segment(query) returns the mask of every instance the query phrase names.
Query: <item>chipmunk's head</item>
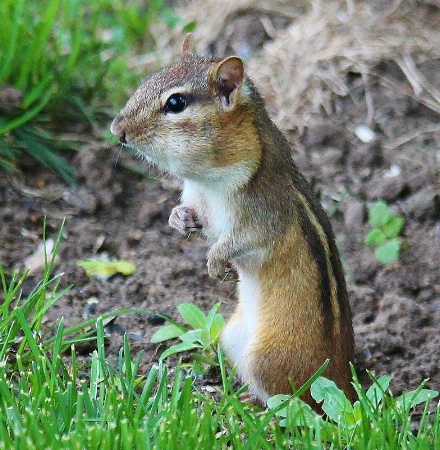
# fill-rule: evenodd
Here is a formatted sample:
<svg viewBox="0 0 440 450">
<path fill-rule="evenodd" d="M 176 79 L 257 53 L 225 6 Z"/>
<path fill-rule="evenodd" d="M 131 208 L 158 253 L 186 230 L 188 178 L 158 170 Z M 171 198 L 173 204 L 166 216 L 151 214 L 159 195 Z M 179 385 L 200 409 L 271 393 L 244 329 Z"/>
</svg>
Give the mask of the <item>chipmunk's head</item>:
<svg viewBox="0 0 440 450">
<path fill-rule="evenodd" d="M 180 61 L 147 78 L 130 99 L 111 125 L 111 130 L 121 143 L 136 150 L 138 154 L 150 162 L 180 178 L 194 180 L 227 182 L 237 186 L 243 184 L 256 169 L 260 156 L 255 150 L 257 133 L 253 126 L 253 114 L 250 106 L 251 84 L 245 79 L 243 63 L 239 57 L 233 56 L 220 60 L 196 55 L 192 35 L 187 35 L 184 41 Z"/>
</svg>

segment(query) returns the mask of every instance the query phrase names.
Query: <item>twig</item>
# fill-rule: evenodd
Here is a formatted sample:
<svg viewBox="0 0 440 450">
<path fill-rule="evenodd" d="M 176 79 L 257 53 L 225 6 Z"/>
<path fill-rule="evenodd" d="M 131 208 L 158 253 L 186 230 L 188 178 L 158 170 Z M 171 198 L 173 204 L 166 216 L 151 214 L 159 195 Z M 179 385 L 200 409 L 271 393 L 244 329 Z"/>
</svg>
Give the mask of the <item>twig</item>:
<svg viewBox="0 0 440 450">
<path fill-rule="evenodd" d="M 440 133 L 440 125 L 429 124 L 429 125 L 423 126 L 410 132 L 410 133 L 405 134 L 394 140 L 385 144 L 384 143 L 384 148 L 388 150 L 394 149 L 414 139 L 422 134 L 429 133 Z"/>
<path fill-rule="evenodd" d="M 372 127 L 374 123 L 374 106 L 373 97 L 371 91 L 369 79 L 367 72 L 364 70 L 362 70 L 361 75 L 363 83 L 365 95 L 365 99 L 367 108 L 367 122 L 368 126 Z"/>
<path fill-rule="evenodd" d="M 406 89 L 400 86 L 397 82 L 374 71 L 370 71 L 371 74 L 374 74 L 385 87 L 391 88 L 403 94 L 412 98 L 418 102 L 418 103 L 422 104 L 428 108 L 440 114 L 440 104 L 436 101 L 434 101 L 428 98 L 420 96 L 419 97 L 410 92 Z"/>
</svg>

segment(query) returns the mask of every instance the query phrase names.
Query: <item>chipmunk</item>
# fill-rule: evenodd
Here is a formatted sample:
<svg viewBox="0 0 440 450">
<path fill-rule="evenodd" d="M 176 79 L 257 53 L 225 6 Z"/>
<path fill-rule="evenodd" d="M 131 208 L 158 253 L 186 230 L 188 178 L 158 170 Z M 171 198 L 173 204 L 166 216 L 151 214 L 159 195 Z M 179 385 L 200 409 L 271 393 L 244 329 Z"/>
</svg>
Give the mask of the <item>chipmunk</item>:
<svg viewBox="0 0 440 450">
<path fill-rule="evenodd" d="M 292 387 L 300 388 L 326 360 L 331 359 L 323 375 L 334 381 L 352 399 L 353 393 L 349 363 L 354 357 L 354 341 L 350 310 L 343 271 L 331 226 L 326 215 L 306 180 L 299 172 L 293 160 L 288 142 L 269 117 L 262 99 L 251 81 L 245 74 L 243 61 L 236 56 L 219 59 L 197 55 L 192 35 L 186 35 L 180 58 L 176 63 L 149 77 L 143 82 L 111 125 L 111 130 L 121 143 L 135 150 L 142 158 L 183 180 L 182 203 L 172 210 L 168 224 L 183 234 L 199 229 L 213 243 L 207 254 L 207 266 L 210 277 L 223 279 L 232 264 L 238 275 L 239 304 L 221 334 L 221 345 L 229 362 L 237 367 L 237 374 L 249 385 L 250 395 L 263 406 L 271 395 L 292 393 Z M 319 409 L 308 391 L 302 398 L 314 407 Z"/>
</svg>

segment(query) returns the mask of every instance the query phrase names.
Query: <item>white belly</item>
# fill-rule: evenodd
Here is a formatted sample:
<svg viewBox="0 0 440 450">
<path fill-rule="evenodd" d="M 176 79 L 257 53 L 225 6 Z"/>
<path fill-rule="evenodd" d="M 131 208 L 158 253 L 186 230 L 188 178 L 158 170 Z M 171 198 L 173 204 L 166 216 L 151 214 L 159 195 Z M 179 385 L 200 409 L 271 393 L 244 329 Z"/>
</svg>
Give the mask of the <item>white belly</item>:
<svg viewBox="0 0 440 450">
<path fill-rule="evenodd" d="M 212 190 L 196 182 L 185 180 L 182 195 L 182 203 L 194 208 L 204 223 L 203 233 L 211 240 L 219 240 L 229 235 L 232 229 L 233 223 L 233 215 L 231 202 L 226 192 L 219 190 Z"/>
<path fill-rule="evenodd" d="M 238 375 L 245 379 L 249 379 L 249 368 L 251 364 L 251 356 L 249 352 L 249 346 L 256 331 L 259 319 L 258 314 L 258 306 L 260 294 L 260 286 L 258 281 L 257 274 L 241 274 L 238 285 L 240 306 L 239 307 L 239 313 L 234 314 L 228 322 L 222 334 L 221 343 L 223 349 L 230 363 L 237 366 Z"/>
</svg>

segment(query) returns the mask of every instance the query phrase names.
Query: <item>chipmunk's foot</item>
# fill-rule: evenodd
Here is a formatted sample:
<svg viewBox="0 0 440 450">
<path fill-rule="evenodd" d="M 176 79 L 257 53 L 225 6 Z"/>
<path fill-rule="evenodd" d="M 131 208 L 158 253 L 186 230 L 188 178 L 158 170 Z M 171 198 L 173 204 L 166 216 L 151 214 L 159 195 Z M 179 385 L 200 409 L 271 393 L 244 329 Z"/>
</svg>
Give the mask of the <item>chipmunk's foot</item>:
<svg viewBox="0 0 440 450">
<path fill-rule="evenodd" d="M 211 250 L 208 254 L 208 259 L 207 263 L 208 273 L 211 278 L 218 279 L 222 281 L 238 281 L 238 274 L 236 270 L 229 261 L 216 257 Z"/>
<path fill-rule="evenodd" d="M 225 274 L 225 266 L 227 262 L 224 260 L 220 258 L 218 258 L 213 255 L 211 250 L 208 254 L 207 267 L 209 276 L 214 279 L 223 279 Z"/>
<path fill-rule="evenodd" d="M 238 281 L 239 277 L 237 270 L 234 268 L 231 262 L 227 262 L 225 268 L 225 274 L 224 281 Z"/>
<path fill-rule="evenodd" d="M 191 232 L 195 231 L 199 231 L 202 229 L 202 225 L 199 221 L 196 211 L 192 208 L 182 205 L 174 207 L 169 218 L 169 226 L 175 229 L 183 235 L 188 236 Z"/>
<path fill-rule="evenodd" d="M 261 400 L 254 395 L 248 390 L 246 390 L 246 391 L 240 394 L 239 397 L 240 402 L 249 404 L 257 406 L 261 408 L 265 408 L 266 407 Z"/>
</svg>

